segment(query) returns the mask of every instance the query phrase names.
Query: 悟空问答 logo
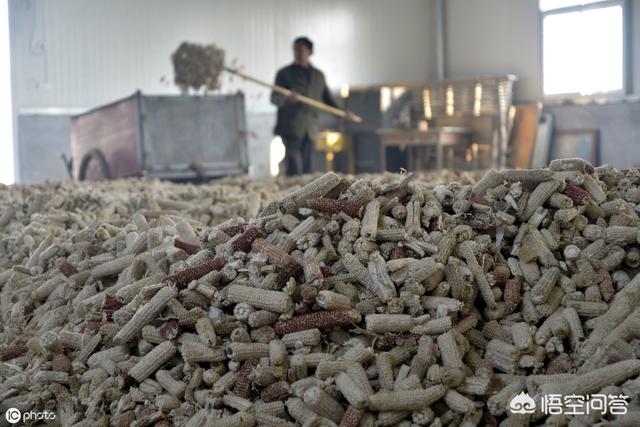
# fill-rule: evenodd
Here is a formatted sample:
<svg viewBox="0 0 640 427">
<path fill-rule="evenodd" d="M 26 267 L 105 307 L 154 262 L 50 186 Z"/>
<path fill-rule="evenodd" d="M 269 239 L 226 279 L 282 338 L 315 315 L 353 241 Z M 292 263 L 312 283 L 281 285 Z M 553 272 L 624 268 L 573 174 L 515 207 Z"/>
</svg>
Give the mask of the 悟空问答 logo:
<svg viewBox="0 0 640 427">
<path fill-rule="evenodd" d="M 510 412 L 513 414 L 530 414 L 534 412 L 536 407 L 535 400 L 534 402 L 533 398 L 523 391 L 517 395 L 510 401 L 509 406 Z"/>
</svg>

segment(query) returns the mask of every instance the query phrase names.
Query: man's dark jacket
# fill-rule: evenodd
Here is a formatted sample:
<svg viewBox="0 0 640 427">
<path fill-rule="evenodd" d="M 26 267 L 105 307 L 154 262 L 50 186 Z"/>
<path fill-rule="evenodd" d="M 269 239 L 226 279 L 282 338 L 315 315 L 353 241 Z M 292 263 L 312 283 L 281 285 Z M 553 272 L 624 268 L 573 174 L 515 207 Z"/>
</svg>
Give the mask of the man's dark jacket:
<svg viewBox="0 0 640 427">
<path fill-rule="evenodd" d="M 270 101 L 278 107 L 277 121 L 274 133 L 285 138 L 301 139 L 306 135 L 313 139 L 318 131 L 317 124 L 318 110 L 300 102 L 295 102 L 280 94 L 273 92 Z M 323 102 L 332 106 L 337 107 L 336 103 L 331 95 L 326 83 L 324 75 L 321 71 L 311 66 L 307 69 L 297 65 L 291 64 L 279 70 L 276 75 L 275 84 L 294 91 L 300 94 Z"/>
</svg>

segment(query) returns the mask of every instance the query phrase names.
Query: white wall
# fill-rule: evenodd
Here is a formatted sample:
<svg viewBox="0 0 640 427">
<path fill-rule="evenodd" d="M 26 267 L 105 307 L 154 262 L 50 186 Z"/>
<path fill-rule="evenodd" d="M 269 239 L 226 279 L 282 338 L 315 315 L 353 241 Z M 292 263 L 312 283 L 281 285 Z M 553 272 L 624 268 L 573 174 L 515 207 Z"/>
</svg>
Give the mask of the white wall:
<svg viewBox="0 0 640 427">
<path fill-rule="evenodd" d="M 9 23 L 8 10 L 8 0 L 0 0 L 0 183 L 5 184 L 12 184 L 14 181 L 14 166 L 12 161 L 13 149 L 13 134 L 12 111 L 10 66 L 10 50 L 8 24 Z"/>
<path fill-rule="evenodd" d="M 366 84 L 390 81 L 423 80 L 434 75 L 433 2 L 429 0 L 404 0 L 400 2 L 384 0 L 137 0 L 57 0 L 53 2 L 41 0 L 15 0 L 11 2 L 11 37 L 14 77 L 14 99 L 17 107 L 60 107 L 67 108 L 90 107 L 128 95 L 138 88 L 147 93 L 178 93 L 172 84 L 162 84 L 160 80 L 163 76 L 171 82 L 173 76 L 169 56 L 183 40 L 206 43 L 214 41 L 226 49 L 228 62 L 236 57 L 247 73 L 271 81 L 277 68 L 291 61 L 291 41 L 297 35 L 308 35 L 316 44 L 315 64 L 326 72 L 330 87 L 339 88 L 342 83 Z M 249 111 L 271 111 L 266 90 L 251 84 L 242 84 L 225 82 L 225 90 L 245 89 Z"/>
<path fill-rule="evenodd" d="M 445 0 L 445 73 L 448 78 L 467 77 L 479 75 L 497 75 L 511 73 L 516 74 L 520 79 L 516 86 L 516 98 L 522 100 L 532 100 L 539 99 L 541 95 L 541 64 L 539 42 L 538 0 Z"/>
</svg>

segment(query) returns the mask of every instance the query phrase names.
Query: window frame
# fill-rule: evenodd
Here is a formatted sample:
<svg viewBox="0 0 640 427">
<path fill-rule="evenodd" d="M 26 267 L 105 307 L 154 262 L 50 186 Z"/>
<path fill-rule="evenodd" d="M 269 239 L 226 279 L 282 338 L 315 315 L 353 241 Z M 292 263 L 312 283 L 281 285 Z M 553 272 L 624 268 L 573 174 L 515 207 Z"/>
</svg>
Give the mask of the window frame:
<svg viewBox="0 0 640 427">
<path fill-rule="evenodd" d="M 630 81 L 631 76 L 630 67 L 631 64 L 629 51 L 630 47 L 630 9 L 629 0 L 604 0 L 587 4 L 564 7 L 542 11 L 538 1 L 539 29 L 540 77 L 542 94 L 544 100 L 554 101 L 573 100 L 579 100 L 587 101 L 595 99 L 618 99 L 623 98 L 630 93 L 631 84 Z M 593 10 L 606 8 L 614 6 L 621 6 L 622 12 L 622 89 L 595 93 L 587 95 L 573 92 L 557 94 L 545 94 L 544 86 L 544 20 L 547 16 L 554 15 L 560 15 L 580 11 Z"/>
</svg>

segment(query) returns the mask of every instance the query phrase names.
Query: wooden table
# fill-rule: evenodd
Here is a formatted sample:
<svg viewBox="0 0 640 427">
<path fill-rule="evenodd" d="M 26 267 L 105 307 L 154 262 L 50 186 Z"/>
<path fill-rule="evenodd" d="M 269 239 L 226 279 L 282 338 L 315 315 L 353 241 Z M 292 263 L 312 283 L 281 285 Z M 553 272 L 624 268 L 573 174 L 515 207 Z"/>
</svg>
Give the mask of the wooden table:
<svg viewBox="0 0 640 427">
<path fill-rule="evenodd" d="M 453 168 L 454 148 L 465 147 L 469 147 L 471 143 L 472 132 L 470 129 L 458 127 L 442 127 L 438 128 L 434 128 L 424 131 L 413 129 L 380 129 L 376 131 L 380 138 L 379 154 L 380 172 L 386 171 L 386 147 L 395 146 L 410 148 L 427 147 L 435 148 L 436 154 L 435 170 L 441 170 L 444 166 L 444 158 L 445 148 L 447 151 L 447 168 Z M 419 160 L 416 155 L 409 155 L 407 160 L 408 170 L 415 170 Z"/>
</svg>

